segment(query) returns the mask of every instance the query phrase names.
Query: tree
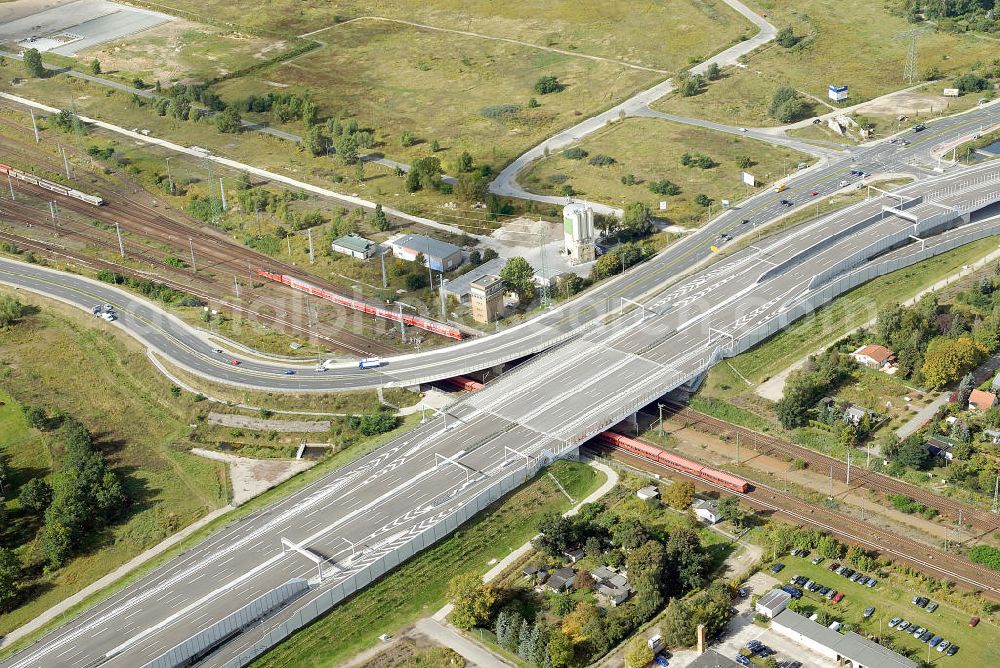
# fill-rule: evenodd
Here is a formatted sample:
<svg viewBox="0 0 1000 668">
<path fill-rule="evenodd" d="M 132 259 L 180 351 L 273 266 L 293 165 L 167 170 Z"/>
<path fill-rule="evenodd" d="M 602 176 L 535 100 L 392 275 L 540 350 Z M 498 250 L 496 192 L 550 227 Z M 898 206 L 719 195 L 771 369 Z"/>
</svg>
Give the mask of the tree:
<svg viewBox="0 0 1000 668">
<path fill-rule="evenodd" d="M 474 163 L 471 154 L 467 151 L 463 151 L 459 158 L 458 165 L 458 172 L 472 172 Z"/>
<path fill-rule="evenodd" d="M 24 51 L 23 56 L 23 63 L 28 76 L 39 78 L 43 77 L 47 74 L 42 61 L 41 55 L 37 49 L 33 48 L 29 48 Z"/>
<path fill-rule="evenodd" d="M 899 464 L 920 470 L 925 467 L 929 459 L 929 454 L 923 442 L 923 438 L 918 434 L 909 437 L 902 442 L 896 455 L 895 459 Z"/>
<path fill-rule="evenodd" d="M 703 79 L 699 76 L 691 76 L 683 81 L 681 85 L 681 94 L 685 97 L 690 97 L 698 94 L 701 90 L 703 86 Z"/>
<path fill-rule="evenodd" d="M 634 637 L 630 640 L 626 650 L 625 659 L 626 668 L 643 668 L 652 662 L 654 657 L 653 652 L 645 638 L 640 635 Z"/>
<path fill-rule="evenodd" d="M 489 621 L 491 614 L 499 599 L 497 590 L 491 585 L 483 582 L 480 576 L 473 572 L 453 577 L 449 583 L 447 596 L 453 604 L 454 608 L 451 614 L 451 621 L 460 628 L 469 629 L 475 626 L 484 624 Z"/>
<path fill-rule="evenodd" d="M 668 647 L 683 647 L 693 645 L 695 638 L 695 629 L 692 619 L 692 612 L 684 600 L 677 598 L 672 598 L 665 610 L 660 625 L 660 633 Z"/>
<path fill-rule="evenodd" d="M 534 268 L 522 257 L 512 257 L 506 262 L 500 273 L 500 277 L 510 291 L 516 294 L 522 304 L 532 300 L 534 296 Z"/>
<path fill-rule="evenodd" d="M 697 533 L 691 529 L 681 528 L 671 533 L 665 545 L 667 561 L 670 573 L 667 577 L 668 581 L 679 586 L 679 591 L 684 591 L 694 589 L 700 586 L 704 577 L 707 564 L 707 555 L 702 547 Z"/>
<path fill-rule="evenodd" d="M 404 129 L 401 134 L 400 139 L 400 143 L 402 147 L 410 147 L 416 143 L 416 138 L 410 130 Z"/>
<path fill-rule="evenodd" d="M 626 562 L 630 581 L 637 590 L 647 590 L 660 591 L 665 569 L 667 562 L 667 557 L 664 545 L 654 540 L 649 540 L 641 546 L 629 552 Z"/>
<path fill-rule="evenodd" d="M 25 306 L 18 300 L 13 297 L 6 295 L 0 295 L 0 327 L 6 327 L 14 324 L 25 314 Z"/>
<path fill-rule="evenodd" d="M 939 388 L 957 380 L 967 371 L 975 367 L 980 361 L 982 354 L 981 350 L 976 347 L 971 337 L 967 336 L 961 336 L 956 339 L 944 337 L 937 337 L 931 340 L 924 355 L 924 362 L 921 371 L 927 384 L 934 388 Z"/>
<path fill-rule="evenodd" d="M 961 408 L 966 408 L 971 392 L 975 387 L 975 379 L 972 373 L 967 373 L 962 379 L 958 386 L 956 402 Z"/>
<path fill-rule="evenodd" d="M 557 77 L 549 75 L 542 77 L 536 81 L 533 88 L 536 93 L 543 95 L 561 91 L 563 87 L 558 81 Z"/>
<path fill-rule="evenodd" d="M 621 231 L 630 238 L 634 239 L 643 237 L 647 235 L 654 229 L 651 220 L 651 212 L 648 206 L 640 202 L 632 202 L 624 207 L 621 225 Z"/>
<path fill-rule="evenodd" d="M 791 48 L 800 42 L 800 38 L 796 36 L 790 26 L 786 26 L 780 30 L 776 35 L 776 42 L 781 46 L 785 48 Z"/>
<path fill-rule="evenodd" d="M 756 164 L 749 156 L 739 156 L 736 161 L 737 165 L 740 169 L 745 170 L 750 168 Z"/>
<path fill-rule="evenodd" d="M 230 106 L 215 115 L 215 122 L 217 130 L 222 133 L 233 134 L 239 133 L 242 128 L 242 120 L 238 109 L 234 106 Z"/>
<path fill-rule="evenodd" d="M 42 430 L 48 426 L 48 418 L 46 410 L 42 407 L 23 405 L 22 411 L 27 425 L 32 428 Z"/>
<path fill-rule="evenodd" d="M 381 203 L 377 203 L 375 207 L 373 222 L 373 226 L 379 231 L 385 231 L 389 229 L 390 225 L 389 221 L 383 210 Z"/>
<path fill-rule="evenodd" d="M 714 62 L 709 64 L 706 74 L 708 79 L 713 81 L 718 80 L 721 76 L 721 67 L 716 63 Z"/>
<path fill-rule="evenodd" d="M 438 140 L 434 139 L 431 143 L 431 150 L 434 154 L 435 153 L 441 150 L 440 144 Z"/>
<path fill-rule="evenodd" d="M 37 515 L 41 515 L 52 501 L 52 489 L 50 485 L 40 478 L 33 478 L 24 485 L 21 489 L 18 497 L 21 507 Z"/>
<path fill-rule="evenodd" d="M 599 612 L 596 606 L 592 603 L 588 601 L 579 601 L 571 612 L 564 616 L 561 626 L 561 631 L 569 637 L 574 644 L 578 644 L 587 640 L 587 636 L 585 630 L 595 620 L 599 617 Z"/>
<path fill-rule="evenodd" d="M 325 154 L 330 143 L 328 139 L 324 134 L 321 127 L 317 125 L 312 125 L 308 130 L 306 138 L 306 145 L 308 149 L 313 156 L 319 156 Z"/>
<path fill-rule="evenodd" d="M 21 563 L 17 556 L 12 550 L 5 548 L 0 548 L 0 610 L 4 610 L 19 597 L 19 586 L 21 578 Z"/>
<path fill-rule="evenodd" d="M 101 74 L 102 70 L 100 61 L 94 58 L 89 64 L 89 69 L 92 75 L 97 75 Z"/>
<path fill-rule="evenodd" d="M 488 193 L 488 185 L 486 180 L 480 173 L 463 173 L 459 175 L 457 184 L 454 187 L 454 194 L 461 200 L 467 202 L 480 202 L 485 199 Z"/>
<path fill-rule="evenodd" d="M 668 487 L 664 495 L 664 501 L 672 507 L 676 509 L 682 510 L 690 507 L 694 500 L 695 496 L 695 486 L 690 480 L 681 480 L 674 483 Z"/>
<path fill-rule="evenodd" d="M 347 133 L 342 133 L 337 139 L 335 145 L 336 152 L 343 164 L 348 165 L 354 164 L 358 159 L 358 147 L 357 142 L 354 136 Z"/>
<path fill-rule="evenodd" d="M 549 663 L 552 668 L 566 668 L 572 664 L 574 656 L 574 649 L 573 644 L 570 638 L 560 630 L 555 630 L 550 635 L 547 647 Z"/>
</svg>

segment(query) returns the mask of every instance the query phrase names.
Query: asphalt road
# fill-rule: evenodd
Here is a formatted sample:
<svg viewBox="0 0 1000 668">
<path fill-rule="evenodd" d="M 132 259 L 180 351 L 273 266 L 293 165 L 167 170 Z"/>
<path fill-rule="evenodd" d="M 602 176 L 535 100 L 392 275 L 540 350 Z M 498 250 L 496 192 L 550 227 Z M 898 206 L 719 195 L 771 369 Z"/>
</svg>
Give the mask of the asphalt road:
<svg viewBox="0 0 1000 668">
<path fill-rule="evenodd" d="M 285 612 L 234 640 L 207 662 L 219 666 L 295 610 L 450 514 L 532 457 L 547 459 L 565 452 L 709 366 L 718 348 L 784 313 L 793 302 L 804 297 L 812 277 L 880 238 L 912 225 L 891 214 L 820 250 L 810 250 L 820 241 L 878 212 L 896 198 L 877 198 L 777 236 L 664 288 L 671 266 L 661 263 L 640 276 L 622 278 L 614 291 L 641 296 L 646 307 L 605 319 L 601 312 L 607 298 L 591 299 L 587 325 L 560 345 L 475 392 L 431 422 L 396 439 L 347 468 L 226 529 L 58 629 L 4 666 L 83 666 L 99 660 L 110 666 L 141 666 L 200 629 L 293 577 L 312 578 L 316 588 Z M 1000 200 L 1000 164 L 988 164 L 922 182 L 903 190 L 937 200 L 907 210 L 927 215 L 988 197 Z M 146 323 L 138 306 L 122 304 L 122 326 L 136 327 L 150 345 L 174 346 L 169 317 L 158 328 Z M 32 281 L 45 281 L 46 290 L 66 299 L 80 298 L 78 290 L 105 287 L 68 274 L 54 286 L 52 276 L 36 267 L 18 267 Z M 303 382 L 304 377 L 287 377 L 267 365 L 249 364 L 232 370 L 200 350 L 196 355 L 212 368 L 241 374 L 273 384 Z M 316 565 L 298 553 L 282 551 L 281 537 L 300 544 L 327 561 L 324 581 L 316 580 Z M 447 367 L 447 360 L 429 363 L 418 357 L 393 362 L 397 373 L 426 373 L 428 363 Z M 347 369 L 314 379 L 335 386 L 345 378 L 366 378 L 360 371 Z M 790 262 L 786 272 L 758 282 L 763 271 Z M 76 285 L 66 295 L 57 292 L 62 282 Z M 82 303 L 96 302 L 97 294 L 88 294 Z M 545 327 L 561 332 L 558 320 Z"/>
</svg>

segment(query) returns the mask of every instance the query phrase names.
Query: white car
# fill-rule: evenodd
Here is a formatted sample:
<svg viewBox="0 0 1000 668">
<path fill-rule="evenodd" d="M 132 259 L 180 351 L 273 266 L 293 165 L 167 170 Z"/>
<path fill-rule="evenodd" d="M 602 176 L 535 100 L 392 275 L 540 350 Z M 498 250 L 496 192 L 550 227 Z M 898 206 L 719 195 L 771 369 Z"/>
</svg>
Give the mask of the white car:
<svg viewBox="0 0 1000 668">
<path fill-rule="evenodd" d="M 101 317 L 106 320 L 110 322 L 116 320 L 116 315 L 112 312 L 106 312 L 101 315 Z"/>
</svg>

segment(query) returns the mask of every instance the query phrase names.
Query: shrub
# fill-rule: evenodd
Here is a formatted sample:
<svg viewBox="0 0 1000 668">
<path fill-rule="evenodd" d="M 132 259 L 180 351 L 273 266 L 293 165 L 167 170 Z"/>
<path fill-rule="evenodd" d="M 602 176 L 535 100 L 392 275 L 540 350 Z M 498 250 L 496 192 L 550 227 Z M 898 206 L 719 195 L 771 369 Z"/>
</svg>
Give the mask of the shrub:
<svg viewBox="0 0 1000 668">
<path fill-rule="evenodd" d="M 573 147 L 563 151 L 563 156 L 566 158 L 576 160 L 582 159 L 588 156 L 588 152 L 583 149 L 579 147 Z"/>
<path fill-rule="evenodd" d="M 650 182 L 649 187 L 650 191 L 657 194 L 673 196 L 678 195 L 681 191 L 678 185 L 666 179 L 661 179 L 661 180 Z"/>
<path fill-rule="evenodd" d="M 598 154 L 588 159 L 588 164 L 595 166 L 609 166 L 615 163 L 615 159 L 609 156 L 602 154 Z"/>
<path fill-rule="evenodd" d="M 488 106 L 480 109 L 480 115 L 486 118 L 501 120 L 516 116 L 521 110 L 520 104 L 502 104 L 500 105 Z"/>
<path fill-rule="evenodd" d="M 544 76 L 537 80 L 533 88 L 536 93 L 544 95 L 561 91 L 563 89 L 563 85 L 558 82 L 557 77 L 549 75 L 550 76 Z"/>
</svg>

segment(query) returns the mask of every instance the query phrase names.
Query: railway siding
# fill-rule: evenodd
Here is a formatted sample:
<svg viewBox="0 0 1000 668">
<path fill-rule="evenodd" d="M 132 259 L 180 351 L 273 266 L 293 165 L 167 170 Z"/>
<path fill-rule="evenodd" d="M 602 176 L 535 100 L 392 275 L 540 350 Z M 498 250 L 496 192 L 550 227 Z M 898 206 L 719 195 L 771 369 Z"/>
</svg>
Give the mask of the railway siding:
<svg viewBox="0 0 1000 668">
<path fill-rule="evenodd" d="M 716 435 L 738 435 L 744 446 L 752 447 L 759 453 L 789 460 L 802 459 L 814 470 L 824 472 L 831 470 L 835 479 L 846 483 L 848 476 L 848 468 L 846 463 L 838 459 L 754 430 L 727 422 L 673 402 L 666 402 L 672 415 L 691 427 L 697 427 Z M 1000 517 L 993 513 L 954 499 L 936 494 L 886 475 L 867 470 L 858 466 L 851 466 L 850 471 L 851 486 L 863 487 L 887 495 L 901 494 L 911 498 L 957 521 L 961 518 L 963 523 L 983 532 L 992 532 L 1000 529 Z"/>
</svg>

